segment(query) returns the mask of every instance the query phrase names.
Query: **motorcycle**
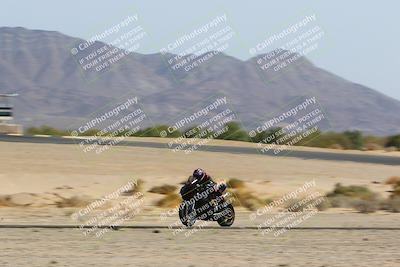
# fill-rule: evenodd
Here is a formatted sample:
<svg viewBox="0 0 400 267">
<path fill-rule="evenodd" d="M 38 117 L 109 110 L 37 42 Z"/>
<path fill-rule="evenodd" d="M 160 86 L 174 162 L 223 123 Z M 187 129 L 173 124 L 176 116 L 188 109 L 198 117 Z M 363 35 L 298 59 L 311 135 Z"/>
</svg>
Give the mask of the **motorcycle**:
<svg viewBox="0 0 400 267">
<path fill-rule="evenodd" d="M 235 217 L 235 212 L 232 204 L 226 200 L 228 193 L 223 194 L 223 192 L 226 188 L 226 185 L 216 186 L 217 185 L 210 186 L 207 184 L 200 184 L 197 179 L 192 178 L 188 183 L 184 185 L 180 191 L 180 193 L 184 201 L 180 204 L 179 211 L 179 217 L 183 225 L 191 228 L 197 220 L 212 221 L 216 221 L 220 226 L 227 227 L 231 226 L 233 224 Z"/>
</svg>

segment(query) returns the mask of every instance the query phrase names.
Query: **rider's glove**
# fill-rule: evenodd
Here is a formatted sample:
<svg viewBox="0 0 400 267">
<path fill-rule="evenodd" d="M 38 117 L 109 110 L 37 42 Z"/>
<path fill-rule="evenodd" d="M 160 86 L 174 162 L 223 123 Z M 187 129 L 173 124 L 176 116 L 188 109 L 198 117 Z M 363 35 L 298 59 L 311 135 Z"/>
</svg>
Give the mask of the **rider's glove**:
<svg viewBox="0 0 400 267">
<path fill-rule="evenodd" d="M 218 185 L 218 190 L 221 194 L 222 193 L 226 190 L 227 187 L 226 184 L 222 184 Z"/>
</svg>

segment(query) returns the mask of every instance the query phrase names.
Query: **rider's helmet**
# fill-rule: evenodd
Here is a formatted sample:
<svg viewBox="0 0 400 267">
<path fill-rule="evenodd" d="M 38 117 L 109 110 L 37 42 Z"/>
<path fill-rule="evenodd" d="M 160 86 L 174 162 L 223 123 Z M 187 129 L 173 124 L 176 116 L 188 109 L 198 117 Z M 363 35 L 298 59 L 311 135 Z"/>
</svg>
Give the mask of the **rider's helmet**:
<svg viewBox="0 0 400 267">
<path fill-rule="evenodd" d="M 206 173 L 203 169 L 199 168 L 195 170 L 194 170 L 193 174 L 193 178 L 197 179 L 197 180 L 201 181 L 206 177 Z"/>
</svg>

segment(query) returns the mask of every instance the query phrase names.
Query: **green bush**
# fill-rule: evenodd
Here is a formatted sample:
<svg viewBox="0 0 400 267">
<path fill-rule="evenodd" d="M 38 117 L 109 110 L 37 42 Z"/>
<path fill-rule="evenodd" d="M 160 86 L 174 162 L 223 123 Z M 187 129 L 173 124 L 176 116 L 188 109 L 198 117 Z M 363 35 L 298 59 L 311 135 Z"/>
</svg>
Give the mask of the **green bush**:
<svg viewBox="0 0 400 267">
<path fill-rule="evenodd" d="M 361 149 L 363 146 L 363 137 L 361 132 L 359 131 L 345 131 L 343 134 L 350 140 L 352 145 L 351 148 L 354 149 Z"/>
<path fill-rule="evenodd" d="M 380 137 L 368 135 L 363 137 L 363 143 L 366 144 L 376 144 L 380 146 L 384 147 L 387 142 L 387 138 L 385 137 Z"/>
<path fill-rule="evenodd" d="M 248 141 L 250 140 L 248 135 L 247 132 L 242 129 L 241 128 L 240 124 L 236 122 L 230 122 L 226 124 L 225 123 L 225 127 L 228 127 L 228 130 L 225 132 L 216 137 L 216 139 L 230 140 L 243 141 Z"/>
<path fill-rule="evenodd" d="M 183 131 L 183 135 L 187 138 L 193 138 L 198 137 L 201 132 L 198 128 L 198 126 L 193 126 L 188 128 Z"/>
<path fill-rule="evenodd" d="M 330 148 L 335 147 L 346 149 L 361 149 L 374 150 L 379 149 L 383 146 L 400 148 L 400 135 L 395 135 L 387 138 L 371 136 L 363 136 L 360 131 L 347 131 L 342 133 L 330 132 L 321 133 L 319 130 L 303 139 L 294 145 L 304 145 L 312 147 Z M 257 133 L 255 137 L 250 138 L 247 132 L 242 128 L 238 122 L 229 122 L 223 127 L 228 127 L 226 132 L 218 135 L 215 139 L 231 140 L 251 142 L 275 143 L 280 138 L 284 137 L 288 133 L 282 134 L 277 133 L 283 128 L 273 128 L 263 132 Z M 213 132 L 200 135 L 200 132 L 197 128 L 197 126 L 193 126 L 183 131 L 176 130 L 171 133 L 168 131 L 169 125 L 157 125 L 137 132 L 132 136 L 143 137 L 160 137 L 160 132 L 166 132 L 165 137 L 176 138 L 183 135 L 188 138 L 207 138 L 211 136 Z M 35 135 L 40 134 L 45 135 L 64 136 L 70 136 L 70 131 L 61 130 L 45 125 L 40 127 L 30 127 L 24 132 L 29 135 Z M 85 136 L 96 136 L 100 130 L 95 129 L 91 129 L 80 135 Z M 125 136 L 130 130 L 126 130 L 117 136 Z"/>
<path fill-rule="evenodd" d="M 315 147 L 330 148 L 335 145 L 339 145 L 341 147 L 345 149 L 349 149 L 352 145 L 350 139 L 346 136 L 340 133 L 328 132 L 321 134 L 314 139 L 308 142 L 307 146 Z"/>
<path fill-rule="evenodd" d="M 100 130 L 96 129 L 92 129 L 88 130 L 84 132 L 82 134 L 78 134 L 81 136 L 94 136 L 99 135 Z M 67 135 L 71 135 L 70 133 Z"/>
<path fill-rule="evenodd" d="M 43 135 L 62 136 L 67 136 L 70 134 L 66 131 L 58 130 L 58 129 L 45 125 L 42 126 L 37 128 L 38 127 L 31 127 L 27 129 L 26 129 L 25 133 L 28 135 Z"/>
<path fill-rule="evenodd" d="M 279 140 L 279 137 L 277 133 L 283 129 L 281 128 L 277 127 L 279 128 L 273 128 L 266 131 L 260 132 L 262 133 L 257 133 L 251 140 L 256 143 L 262 142 L 263 143 L 270 144 L 275 143 L 278 138 Z"/>
<path fill-rule="evenodd" d="M 387 147 L 398 147 L 396 148 L 400 149 L 400 135 L 396 135 L 388 137 L 387 143 L 384 145 Z"/>
<path fill-rule="evenodd" d="M 318 147 L 329 148 L 335 146 L 339 146 L 345 149 L 362 149 L 364 144 L 364 140 L 365 140 L 360 131 L 346 131 L 342 133 L 329 132 L 323 133 L 315 133 L 309 137 L 307 137 L 309 141 L 305 140 L 302 140 L 301 145 L 307 144 L 307 146 Z M 373 138 L 369 136 L 367 140 L 372 143 Z M 379 142 L 382 143 L 382 141 Z"/>
<path fill-rule="evenodd" d="M 149 127 L 141 131 L 139 131 L 133 136 L 150 137 L 160 137 L 160 133 L 163 132 L 167 133 L 165 134 L 167 135 L 163 137 L 178 137 L 182 135 L 182 133 L 178 130 L 176 130 L 171 133 L 168 130 L 169 126 L 167 125 L 157 125 L 153 127 Z"/>
<path fill-rule="evenodd" d="M 322 133 L 318 130 L 301 139 L 296 145 L 303 146 L 307 146 L 305 145 L 309 146 L 309 142 L 312 142 L 313 140 L 318 138 Z"/>
</svg>

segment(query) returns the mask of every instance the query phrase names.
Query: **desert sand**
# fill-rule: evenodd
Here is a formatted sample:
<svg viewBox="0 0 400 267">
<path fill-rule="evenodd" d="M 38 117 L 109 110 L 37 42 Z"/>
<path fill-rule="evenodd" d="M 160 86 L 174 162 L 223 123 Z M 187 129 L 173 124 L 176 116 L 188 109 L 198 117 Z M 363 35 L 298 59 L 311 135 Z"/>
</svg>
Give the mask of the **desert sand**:
<svg viewBox="0 0 400 267">
<path fill-rule="evenodd" d="M 168 230 L 161 230 L 157 233 L 152 229 L 140 230 L 125 229 L 109 233 L 101 239 L 82 237 L 78 231 L 66 229 L 24 229 L 16 230 L 0 229 L 0 237 L 6 236 L 0 244 L 1 255 L 0 260 L 0 265 L 5 267 L 26 266 L 32 267 L 47 266 L 74 266 L 78 267 L 97 266 L 180 266 L 184 267 L 193 266 L 303 266 L 311 267 L 332 266 L 357 266 L 361 267 L 370 266 L 395 267 L 400 265 L 399 242 L 398 237 L 391 231 L 340 231 L 336 230 L 314 231 L 292 230 L 279 238 L 262 236 L 258 233 L 244 230 L 204 230 L 187 238 L 172 237 Z"/>
<path fill-rule="evenodd" d="M 400 266 L 400 254 L 398 248 L 400 244 L 400 213 L 379 212 L 372 214 L 360 214 L 353 210 L 333 209 L 318 213 L 298 226 L 311 228 L 300 230 L 290 230 L 278 236 L 264 235 L 257 229 L 219 229 L 215 223 L 211 223 L 212 229 L 200 229 L 185 237 L 187 231 L 174 235 L 173 230 L 166 228 L 177 220 L 177 216 L 159 217 L 165 210 L 153 206 L 161 195 L 146 192 L 153 186 L 167 184 L 179 186 L 190 174 L 194 168 L 203 167 L 217 180 L 235 177 L 243 180 L 252 191 L 264 197 L 276 198 L 299 187 L 307 181 L 315 180 L 317 186 L 312 190 L 324 193 L 332 189 L 335 183 L 365 185 L 385 197 L 390 187 L 383 182 L 390 176 L 400 175 L 398 166 L 289 158 L 204 152 L 196 152 L 186 155 L 165 149 L 127 147 L 114 147 L 100 154 L 84 153 L 78 145 L 4 143 L 0 144 L 0 195 L 9 196 L 15 205 L 8 207 L 0 207 L 0 266 L 12 267 L 57 266 L 271 266 Z M 71 207 L 60 208 L 55 205 L 60 198 L 79 196 L 92 200 L 111 193 L 134 179 L 143 179 L 144 207 L 138 215 L 125 222 L 126 226 L 153 226 L 153 229 L 122 229 L 105 233 L 101 238 L 86 236 L 77 228 L 61 228 L 57 229 L 35 228 L 20 229 L 11 227 L 22 225 L 64 225 L 78 227 L 79 223 L 71 219 L 71 215 L 81 208 Z M 265 219 L 262 215 L 254 221 L 249 220 L 250 212 L 238 207 L 235 227 L 255 227 Z M 341 229 L 319 230 L 314 227 L 338 227 Z M 368 228 L 355 230 L 350 228 Z"/>
<path fill-rule="evenodd" d="M 155 185 L 169 184 L 178 185 L 190 175 L 193 169 L 200 167 L 205 169 L 217 180 L 227 179 L 233 177 L 241 179 L 257 192 L 270 197 L 278 196 L 297 188 L 307 181 L 316 180 L 316 190 L 323 192 L 330 191 L 335 183 L 366 185 L 373 190 L 383 194 L 391 188 L 383 183 L 388 177 L 399 175 L 398 166 L 332 161 L 295 159 L 297 158 L 271 157 L 260 155 L 244 155 L 195 151 L 188 155 L 166 149 L 127 147 L 120 147 L 116 146 L 99 154 L 89 152 L 85 154 L 78 145 L 33 144 L 17 143 L 0 143 L 0 177 L 1 185 L 0 194 L 13 194 L 22 192 L 39 194 L 55 192 L 66 195 L 81 194 L 96 197 L 106 194 L 124 185 L 132 179 L 143 179 L 145 191 Z"/>
</svg>

